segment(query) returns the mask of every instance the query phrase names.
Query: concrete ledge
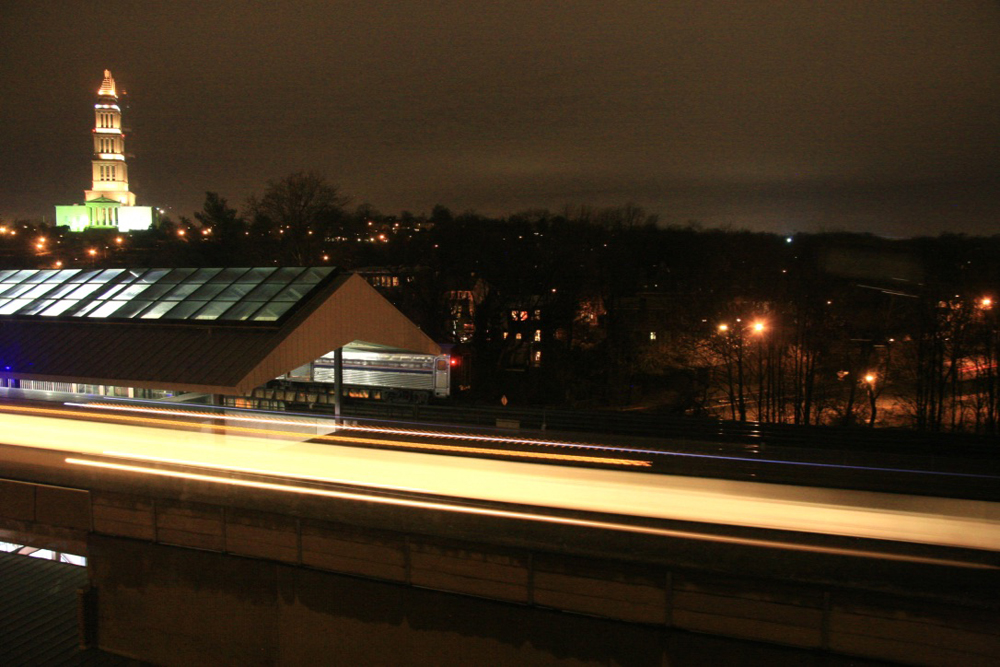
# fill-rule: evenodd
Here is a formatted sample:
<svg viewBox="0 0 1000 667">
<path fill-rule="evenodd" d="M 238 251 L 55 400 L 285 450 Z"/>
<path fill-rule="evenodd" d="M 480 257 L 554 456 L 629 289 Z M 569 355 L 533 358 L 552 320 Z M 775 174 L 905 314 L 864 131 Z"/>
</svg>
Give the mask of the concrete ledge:
<svg viewBox="0 0 1000 667">
<path fill-rule="evenodd" d="M 543 606 L 634 622 L 664 625 L 667 619 L 666 573 L 651 571 L 647 573 L 617 569 L 605 563 L 591 563 L 577 559 L 559 560 L 546 558 L 536 560 L 533 583 L 534 603 Z"/>
<path fill-rule="evenodd" d="M 773 642 L 808 648 L 818 648 L 823 646 L 824 598 L 822 591 L 811 592 L 807 589 L 795 589 L 778 585 L 765 587 L 753 582 L 707 578 L 703 580 L 684 578 L 675 582 L 673 596 L 673 621 L 675 626 L 691 630 Z"/>
<path fill-rule="evenodd" d="M 464 546 L 412 541 L 409 546 L 410 564 L 410 582 L 414 585 L 430 588 L 523 603 L 528 603 L 529 559 L 526 554 L 518 554 L 507 552 L 489 552 Z"/>
<path fill-rule="evenodd" d="M 225 545 L 223 511 L 221 507 L 194 503 L 164 502 L 157 503 L 156 522 L 157 539 L 163 543 L 209 550 L 222 551 Z"/>
<path fill-rule="evenodd" d="M 838 602 L 836 598 L 830 613 L 829 649 L 844 653 L 877 657 L 888 660 L 936 665 L 954 665 L 995 664 L 1000 653 L 1000 614 L 987 612 L 971 613 L 967 610 L 941 609 L 937 613 L 924 609 L 913 609 L 905 600 L 893 605 L 869 603 Z"/>
<path fill-rule="evenodd" d="M 35 521 L 35 484 L 8 480 L 0 480 L 0 517 L 22 521 Z"/>
<path fill-rule="evenodd" d="M 92 497 L 92 506 L 94 530 L 99 533 L 148 540 L 156 539 L 154 505 L 150 500 L 121 494 L 95 493 Z"/>
<path fill-rule="evenodd" d="M 910 568 L 930 575 L 935 585 L 916 591 L 900 586 L 910 575 L 893 580 L 897 588 L 872 586 L 890 567 L 866 562 L 845 569 L 860 575 L 859 582 L 827 575 L 795 581 L 786 574 L 763 577 L 741 572 L 739 567 L 714 571 L 698 567 L 698 559 L 684 559 L 675 564 L 651 560 L 627 563 L 631 551 L 558 553 L 552 549 L 569 550 L 565 542 L 542 543 L 495 539 L 486 523 L 453 524 L 453 517 L 434 522 L 413 522 L 395 511 L 369 518 L 355 527 L 341 505 L 326 500 L 309 514 L 290 501 L 239 509 L 229 507 L 243 497 L 207 498 L 182 486 L 170 500 L 131 486 L 93 492 L 0 479 L 0 534 L 9 540 L 85 555 L 87 538 L 144 545 L 124 554 L 160 561 L 159 547 L 167 552 L 162 569 L 129 566 L 111 579 L 127 589 L 142 585 L 175 587 L 180 576 L 198 592 L 212 586 L 216 575 L 228 581 L 225 560 L 254 560 L 261 568 L 243 568 L 273 588 L 274 568 L 292 568 L 318 577 L 344 575 L 355 583 L 336 585 L 360 591 L 362 578 L 391 592 L 389 598 L 433 594 L 497 605 L 505 619 L 533 612 L 567 612 L 649 632 L 663 632 L 665 627 L 887 660 L 942 665 L 993 665 L 1000 659 L 1000 606 L 987 593 L 995 588 L 997 572 Z M 224 614 L 256 595 L 249 578 L 245 587 L 235 581 L 221 598 L 204 597 L 204 603 L 217 605 L 198 614 Z M 212 573 L 186 567 L 173 573 L 170 558 L 183 562 L 191 551 L 214 552 Z M 427 609 L 409 610 L 402 606 L 398 617 L 383 620 L 401 628 L 426 616 Z M 114 612 L 124 622 L 144 604 L 140 598 L 122 593 L 123 610 Z M 355 601 L 345 599 L 335 613 L 356 614 Z M 298 600 L 325 606 L 301 589 L 294 590 Z M 171 593 L 162 598 L 167 604 L 185 604 Z M 444 536 L 447 529 L 466 542 Z M 808 563 L 818 571 L 824 560 Z M 963 594 L 978 590 L 966 603 Z M 455 618 L 441 619 L 444 628 Z"/>
<path fill-rule="evenodd" d="M 232 553 L 289 563 L 299 563 L 299 554 L 298 525 L 295 519 L 275 514 L 257 512 L 228 510 L 225 515 L 225 550 Z"/>
<path fill-rule="evenodd" d="M 400 582 L 407 580 L 405 539 L 397 535 L 372 531 L 364 531 L 348 527 L 314 522 L 303 522 L 301 528 L 302 564 L 332 571 Z"/>
<path fill-rule="evenodd" d="M 92 526 L 91 521 L 90 492 L 86 491 L 39 485 L 35 485 L 35 521 L 48 525 L 85 530 L 90 530 Z"/>
</svg>

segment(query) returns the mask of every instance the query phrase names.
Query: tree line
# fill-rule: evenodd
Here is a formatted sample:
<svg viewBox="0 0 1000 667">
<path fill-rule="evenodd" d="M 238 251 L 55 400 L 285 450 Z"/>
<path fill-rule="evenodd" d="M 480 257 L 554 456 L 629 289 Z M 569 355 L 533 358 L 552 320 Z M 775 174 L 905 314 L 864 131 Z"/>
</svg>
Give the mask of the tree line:
<svg viewBox="0 0 1000 667">
<path fill-rule="evenodd" d="M 157 229 L 131 235 L 122 248 L 105 233 L 67 234 L 49 230 L 60 241 L 65 263 L 213 266 L 329 264 L 353 271 L 380 267 L 402 279 L 385 294 L 436 340 L 467 350 L 473 369 L 469 394 L 489 403 L 503 396 L 522 405 L 631 406 L 743 421 L 806 424 L 849 424 L 997 434 L 1000 425 L 1000 340 L 997 304 L 999 237 L 975 238 L 960 235 L 894 240 L 853 233 L 778 234 L 701 228 L 695 223 L 667 227 L 638 206 L 523 211 L 503 217 L 454 212 L 439 204 L 428 214 L 383 215 L 366 202 L 358 205 L 318 174 L 301 172 L 270 182 L 239 209 L 212 191 L 193 218 L 163 219 Z M 16 239 L 0 235 L 4 264 L 52 264 L 55 243 L 43 252 L 27 244 L 36 228 Z M 85 247 L 103 243 L 104 254 L 86 256 Z"/>
</svg>

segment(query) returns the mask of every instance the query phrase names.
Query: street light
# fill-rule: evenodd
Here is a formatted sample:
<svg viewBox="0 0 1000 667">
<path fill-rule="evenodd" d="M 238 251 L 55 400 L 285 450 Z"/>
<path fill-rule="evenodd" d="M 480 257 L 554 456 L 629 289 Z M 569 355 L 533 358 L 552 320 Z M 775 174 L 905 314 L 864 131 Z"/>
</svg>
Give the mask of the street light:
<svg viewBox="0 0 1000 667">
<path fill-rule="evenodd" d="M 866 388 L 869 399 L 870 409 L 869 423 L 868 426 L 873 428 L 876 420 L 877 410 L 877 397 L 875 391 L 875 383 L 877 376 L 873 373 L 869 373 L 865 375 L 863 379 L 866 384 Z"/>
</svg>

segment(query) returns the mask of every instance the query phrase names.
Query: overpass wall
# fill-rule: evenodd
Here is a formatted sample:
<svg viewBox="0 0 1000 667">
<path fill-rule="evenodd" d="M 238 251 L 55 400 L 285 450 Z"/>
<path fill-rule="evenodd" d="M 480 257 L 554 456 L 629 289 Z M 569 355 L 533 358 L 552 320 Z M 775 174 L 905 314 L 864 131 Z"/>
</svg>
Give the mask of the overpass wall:
<svg viewBox="0 0 1000 667">
<path fill-rule="evenodd" d="M 993 665 L 1000 659 L 1000 613 L 995 609 L 900 593 L 757 577 L 729 564 L 727 571 L 637 562 L 630 553 L 618 558 L 583 557 L 555 550 L 448 539 L 427 530 L 378 529 L 331 518 L 312 518 L 206 502 L 0 480 L 0 536 L 87 554 L 96 600 L 96 631 L 101 649 L 163 664 L 293 664 L 328 661 L 333 650 L 338 662 L 355 664 L 405 661 L 415 664 L 467 664 L 470 655 L 490 655 L 496 664 L 561 664 L 563 660 L 580 663 L 656 664 L 669 659 L 669 628 L 915 664 L 946 665 Z"/>
</svg>

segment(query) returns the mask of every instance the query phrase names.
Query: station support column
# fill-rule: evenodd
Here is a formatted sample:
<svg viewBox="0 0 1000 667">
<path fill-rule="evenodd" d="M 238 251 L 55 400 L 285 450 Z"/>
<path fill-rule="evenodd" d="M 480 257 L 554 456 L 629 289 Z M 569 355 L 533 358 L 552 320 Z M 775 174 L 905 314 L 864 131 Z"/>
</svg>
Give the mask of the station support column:
<svg viewBox="0 0 1000 667">
<path fill-rule="evenodd" d="M 341 415 L 343 388 L 343 347 L 338 347 L 334 352 L 334 397 L 335 417 L 339 419 Z"/>
</svg>

